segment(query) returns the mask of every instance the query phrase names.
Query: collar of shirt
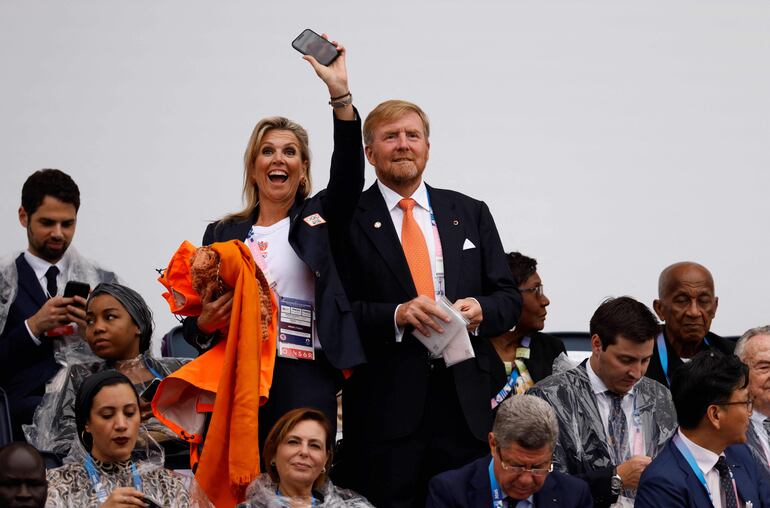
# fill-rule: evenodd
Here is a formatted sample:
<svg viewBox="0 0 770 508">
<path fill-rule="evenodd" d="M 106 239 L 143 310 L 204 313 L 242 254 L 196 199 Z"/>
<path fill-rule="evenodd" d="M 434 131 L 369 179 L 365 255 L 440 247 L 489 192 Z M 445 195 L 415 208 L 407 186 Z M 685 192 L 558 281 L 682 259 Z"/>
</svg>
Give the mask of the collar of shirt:
<svg viewBox="0 0 770 508">
<path fill-rule="evenodd" d="M 523 500 L 519 500 L 517 501 L 513 499 L 509 498 L 509 504 L 510 508 L 530 508 L 534 506 L 533 495 L 530 495 L 529 497 Z"/>
<path fill-rule="evenodd" d="M 57 263 L 53 264 L 45 260 L 34 255 L 30 251 L 25 251 L 24 256 L 25 260 L 33 270 L 38 280 L 45 290 L 46 285 L 45 276 L 48 269 L 52 266 L 56 266 L 59 270 L 59 275 L 56 281 L 60 281 L 67 268 L 66 256 L 63 256 Z"/>
<path fill-rule="evenodd" d="M 710 472 L 714 467 L 720 456 L 712 451 L 702 447 L 687 438 L 679 428 L 678 433 L 683 442 L 691 452 L 698 466 L 704 474 Z"/>
<path fill-rule="evenodd" d="M 763 428 L 763 422 L 769 417 L 756 409 L 754 409 L 750 418 L 751 418 L 752 422 L 759 426 L 759 428 Z"/>
<path fill-rule="evenodd" d="M 381 181 L 377 180 L 378 187 L 385 201 L 387 209 L 391 211 L 398 207 L 398 203 L 403 197 L 382 183 Z M 421 181 L 419 186 L 410 197 L 416 201 L 417 205 L 427 211 L 430 211 L 427 189 L 424 181 Z"/>
</svg>

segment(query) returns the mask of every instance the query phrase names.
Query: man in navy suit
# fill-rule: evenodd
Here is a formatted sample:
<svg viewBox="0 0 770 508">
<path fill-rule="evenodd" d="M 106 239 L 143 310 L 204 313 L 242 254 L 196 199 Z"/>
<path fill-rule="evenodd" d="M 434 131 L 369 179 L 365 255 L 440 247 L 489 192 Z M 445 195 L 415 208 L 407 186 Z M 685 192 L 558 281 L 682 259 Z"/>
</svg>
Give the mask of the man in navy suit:
<svg viewBox="0 0 770 508">
<path fill-rule="evenodd" d="M 755 461 L 745 442 L 753 402 L 748 389 L 748 368 L 736 356 L 705 350 L 673 372 L 671 390 L 680 426 L 677 432 L 642 474 L 636 498 L 636 507 L 697 507 L 736 508 L 740 506 L 757 508 L 770 506 L 770 478 L 762 466 Z"/>
<path fill-rule="evenodd" d="M 509 508 L 576 507 L 591 508 L 593 504 L 588 485 L 585 481 L 557 472 L 553 472 L 552 456 L 559 430 L 558 423 L 553 409 L 546 401 L 531 395 L 515 395 L 500 404 L 489 439 L 490 456 L 479 459 L 461 468 L 437 475 L 429 483 L 427 508 L 485 508 L 491 506 L 501 506 Z"/>
<path fill-rule="evenodd" d="M 33 414 L 45 391 L 45 384 L 60 370 L 54 353 L 61 350 L 65 336 L 72 333 L 73 329 L 67 325 L 74 323 L 82 330 L 85 325 L 85 300 L 78 296 L 66 298 L 62 296 L 66 282 L 73 280 L 94 285 L 102 281 L 115 281 L 114 273 L 104 271 L 81 257 L 69 247 L 75 232 L 80 199 L 79 189 L 70 176 L 56 169 L 45 169 L 32 174 L 23 185 L 19 221 L 27 231 L 28 249 L 17 257 L 0 264 L 0 385 L 7 392 L 15 440 L 23 440 L 21 424 L 31 423 Z"/>
<path fill-rule="evenodd" d="M 366 156 L 375 169 L 377 181 L 361 195 L 350 229 L 331 239 L 335 255 L 365 349 L 367 364 L 357 368 L 343 390 L 344 442 L 347 483 L 379 507 L 424 506 L 427 481 L 437 473 L 460 466 L 486 453 L 486 439 L 492 423 L 488 375 L 476 357 L 448 366 L 441 357 L 437 358 L 412 335 L 415 329 L 427 334 L 439 330 L 447 315 L 436 303 L 437 297 L 445 296 L 468 321 L 473 343 L 505 332 L 516 323 L 522 302 L 511 275 L 494 221 L 486 204 L 456 192 L 428 187 L 421 178 L 429 157 L 429 122 L 421 108 L 406 101 L 384 101 L 369 114 L 363 127 Z"/>
</svg>

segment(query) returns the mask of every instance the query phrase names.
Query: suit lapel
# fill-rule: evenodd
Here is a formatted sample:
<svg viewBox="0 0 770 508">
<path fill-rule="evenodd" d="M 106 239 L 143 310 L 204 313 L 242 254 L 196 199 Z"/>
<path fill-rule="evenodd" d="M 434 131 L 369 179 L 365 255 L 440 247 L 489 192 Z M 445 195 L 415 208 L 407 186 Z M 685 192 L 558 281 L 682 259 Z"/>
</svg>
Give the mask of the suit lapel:
<svg viewBox="0 0 770 508">
<path fill-rule="evenodd" d="M 446 198 L 443 192 L 426 185 L 431 205 L 436 221 L 442 248 L 445 277 L 445 291 L 448 298 L 453 301 L 459 297 L 458 288 L 460 269 L 460 257 L 464 240 L 463 225 L 456 211 L 454 202 Z M 427 241 L 432 240 L 427 237 Z"/>
<path fill-rule="evenodd" d="M 487 456 L 486 460 L 480 460 L 477 462 L 478 466 L 475 471 L 471 479 L 471 486 L 468 493 L 468 506 L 473 507 L 489 507 L 492 503 L 492 495 L 488 469 L 488 465 L 491 457 Z"/>
<path fill-rule="evenodd" d="M 559 493 L 556 487 L 556 481 L 554 475 L 549 475 L 546 479 L 541 489 L 536 492 L 533 497 L 534 505 L 539 508 L 549 508 L 551 507 L 558 508 L 560 504 Z"/>
<path fill-rule="evenodd" d="M 694 506 L 712 506 L 709 494 L 701 482 L 695 475 L 689 464 L 685 458 L 677 448 L 671 438 L 667 444 L 674 457 L 678 466 L 685 476 L 685 483 L 694 499 Z"/>
<path fill-rule="evenodd" d="M 24 258 L 24 254 L 21 254 L 16 261 L 18 277 L 18 283 L 20 290 L 26 292 L 38 306 L 42 307 L 47 299 L 34 272 Z"/>
<path fill-rule="evenodd" d="M 734 478 L 740 500 L 745 503 L 747 500 L 751 500 L 753 496 L 751 495 L 752 491 L 751 487 L 752 480 L 745 468 L 742 464 L 736 461 L 736 458 L 733 454 L 729 446 L 725 451 L 725 457 Z"/>
<path fill-rule="evenodd" d="M 402 247 L 392 221 L 390 213 L 380 192 L 376 182 L 363 193 L 359 201 L 359 214 L 357 214 L 357 220 L 361 229 L 374 245 L 376 250 L 406 293 L 414 298 L 417 294 Z"/>
</svg>

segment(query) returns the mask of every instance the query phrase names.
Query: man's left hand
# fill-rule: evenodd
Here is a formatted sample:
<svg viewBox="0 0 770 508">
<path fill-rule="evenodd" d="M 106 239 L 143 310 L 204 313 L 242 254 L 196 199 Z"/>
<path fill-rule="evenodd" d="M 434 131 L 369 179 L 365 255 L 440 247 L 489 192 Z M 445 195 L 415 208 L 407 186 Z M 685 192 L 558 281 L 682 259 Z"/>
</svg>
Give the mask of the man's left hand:
<svg viewBox="0 0 770 508">
<path fill-rule="evenodd" d="M 470 322 L 467 328 L 471 333 L 475 331 L 483 320 L 483 312 L 481 307 L 477 300 L 473 298 L 463 298 L 455 301 L 452 307 L 456 309 Z"/>
</svg>

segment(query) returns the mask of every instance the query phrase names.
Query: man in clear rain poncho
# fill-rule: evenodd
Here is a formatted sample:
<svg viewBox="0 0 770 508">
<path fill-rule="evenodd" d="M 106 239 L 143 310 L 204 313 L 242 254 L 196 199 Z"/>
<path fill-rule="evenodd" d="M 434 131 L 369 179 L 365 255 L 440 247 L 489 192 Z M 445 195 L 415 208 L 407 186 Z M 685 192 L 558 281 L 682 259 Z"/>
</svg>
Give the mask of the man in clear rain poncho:
<svg viewBox="0 0 770 508">
<path fill-rule="evenodd" d="M 116 276 L 79 255 L 70 245 L 75 232 L 80 201 L 79 188 L 70 176 L 56 169 L 45 169 L 32 174 L 23 185 L 19 215 L 20 224 L 26 229 L 28 241 L 27 250 L 0 260 L 0 371 L 0 386 L 5 390 L 8 397 L 15 440 L 23 439 L 21 425 L 31 423 L 34 411 L 45 393 L 45 386 L 67 361 L 63 352 L 79 349 L 86 354 L 91 353 L 81 338 L 85 315 L 85 300 L 82 296 L 64 297 L 66 282 L 75 281 L 87 284 L 92 288 L 98 283 L 116 281 Z"/>
<path fill-rule="evenodd" d="M 619 506 L 632 506 L 634 493 L 642 472 L 676 429 L 676 415 L 669 391 L 660 383 L 644 377 L 653 349 L 653 342 L 658 330 L 657 319 L 647 307 L 628 296 L 606 300 L 596 311 L 590 321 L 592 356 L 578 366 L 546 378 L 527 392 L 547 400 L 555 409 L 561 430 L 554 451 L 554 469 L 574 475 L 588 481 L 596 507 Z"/>
</svg>

